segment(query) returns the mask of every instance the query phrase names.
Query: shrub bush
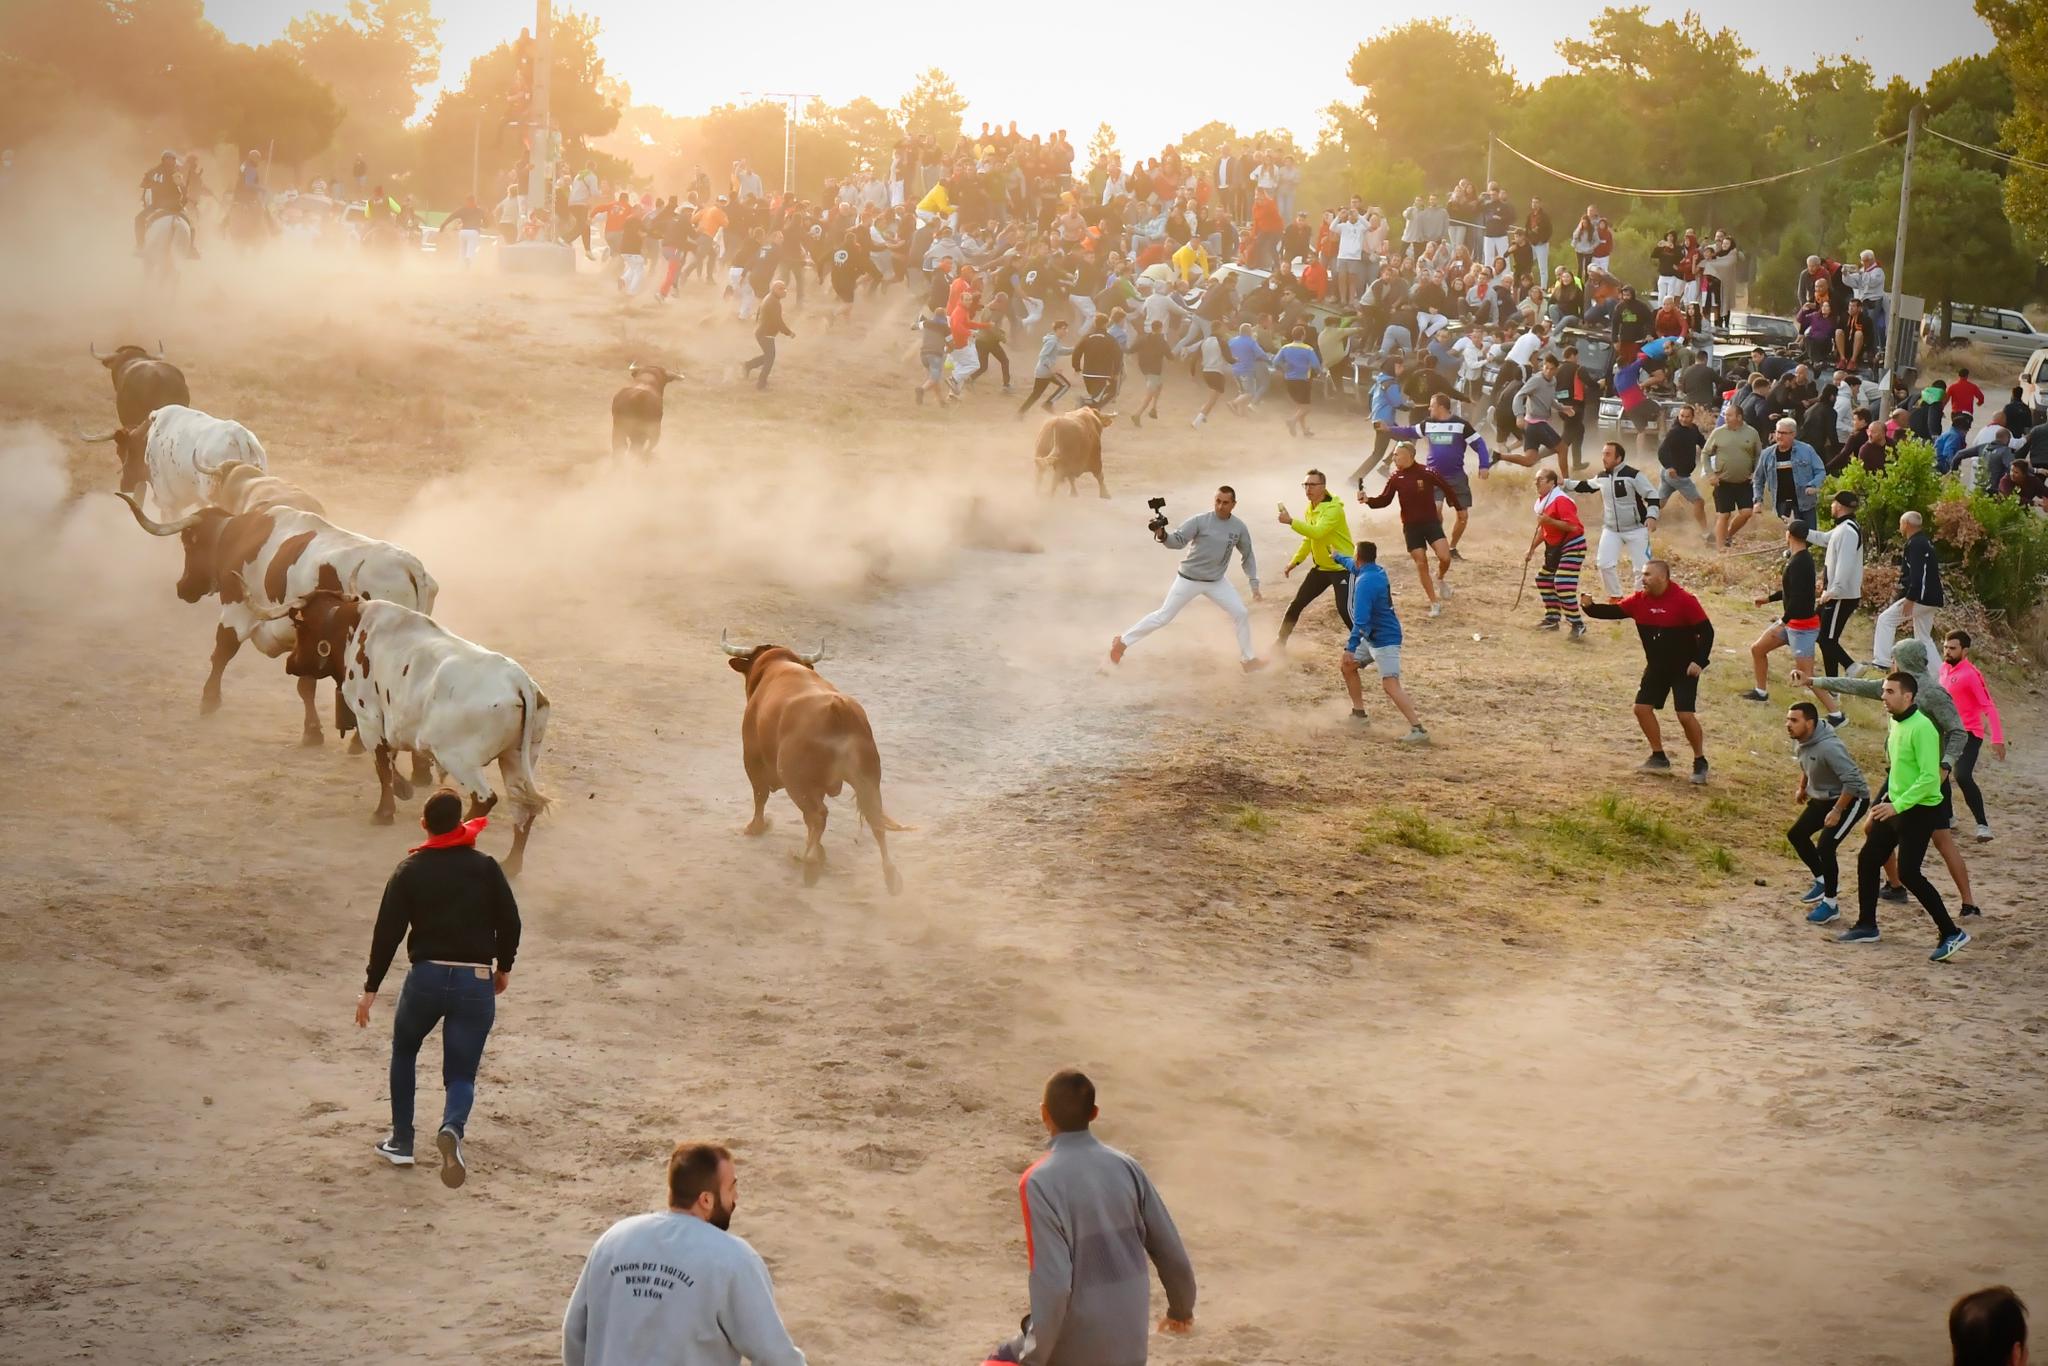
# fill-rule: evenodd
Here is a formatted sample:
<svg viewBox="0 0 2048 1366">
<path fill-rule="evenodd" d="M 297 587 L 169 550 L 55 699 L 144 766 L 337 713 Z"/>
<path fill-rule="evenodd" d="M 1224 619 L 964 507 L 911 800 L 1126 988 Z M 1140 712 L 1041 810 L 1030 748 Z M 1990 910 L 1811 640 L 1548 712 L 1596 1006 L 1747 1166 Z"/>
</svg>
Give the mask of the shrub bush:
<svg viewBox="0 0 2048 1366">
<path fill-rule="evenodd" d="M 1867 554 L 1894 549 L 1899 544 L 1898 521 L 1907 510 L 1919 511 L 1932 529 L 1934 508 L 1944 494 L 1943 479 L 1937 469 L 1932 443 L 1910 438 L 1893 447 L 1884 469 L 1874 474 L 1855 461 L 1825 482 L 1819 506 L 1824 509 L 1836 492 L 1853 490 L 1863 501 L 1857 519 L 1866 539 Z"/>
</svg>

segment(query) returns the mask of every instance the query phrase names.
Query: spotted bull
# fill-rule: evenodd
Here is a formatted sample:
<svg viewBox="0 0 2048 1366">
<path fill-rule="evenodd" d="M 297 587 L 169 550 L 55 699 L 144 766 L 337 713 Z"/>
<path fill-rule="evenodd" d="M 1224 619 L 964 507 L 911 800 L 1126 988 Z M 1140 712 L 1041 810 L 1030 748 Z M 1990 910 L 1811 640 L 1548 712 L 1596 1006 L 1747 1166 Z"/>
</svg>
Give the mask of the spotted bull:
<svg viewBox="0 0 2048 1366">
<path fill-rule="evenodd" d="M 509 876 L 518 873 L 533 822 L 550 804 L 533 776 L 550 714 L 549 700 L 520 664 L 447 632 L 429 617 L 400 605 L 332 589 L 315 589 L 284 614 L 294 633 L 286 670 L 309 685 L 324 677 L 335 679 L 374 755 L 380 790 L 373 821 L 389 824 L 394 818 L 395 799 L 410 799 L 413 786 L 395 770 L 394 751 L 404 749 L 429 757 L 470 800 L 469 818 L 488 814 L 499 800 L 484 771 L 495 760 L 514 819 L 514 844 L 502 867 Z"/>
<path fill-rule="evenodd" d="M 143 512 L 139 495 L 123 494 L 138 524 L 155 536 L 180 538 L 186 560 L 176 589 L 179 599 L 192 604 L 216 594 L 221 602 L 211 670 L 202 693 L 202 715 L 220 707 L 222 671 L 246 641 L 271 658 L 287 654 L 295 636 L 284 610 L 318 588 L 352 588 L 374 598 L 430 613 L 439 587 L 412 553 L 335 526 L 313 512 L 283 507 L 239 514 L 208 506 L 170 523 L 156 523 Z M 301 675 L 298 689 L 305 708 L 303 740 L 310 747 L 323 742 L 314 702 L 315 679 Z M 355 724 L 343 703 L 346 690 L 337 690 L 337 728 L 345 734 Z"/>
<path fill-rule="evenodd" d="M 826 797 L 836 797 L 850 784 L 862 820 L 874 831 L 888 890 L 899 893 L 903 882 L 887 850 L 886 832 L 909 830 L 886 815 L 882 802 L 880 757 L 865 709 L 814 671 L 823 650 L 806 653 L 778 645 L 737 646 L 720 637 L 731 668 L 746 678 L 746 700 L 741 733 L 744 766 L 753 790 L 754 814 L 743 833 L 756 837 L 768 829 L 765 805 L 772 792 L 784 789 L 805 818 L 807 837 L 801 860 L 805 885 L 815 885 L 826 861 L 822 840 L 827 822 Z"/>
<path fill-rule="evenodd" d="M 217 499 L 219 477 L 224 467 L 233 461 L 267 469 L 265 448 L 245 426 L 179 405 L 170 405 L 154 411 L 138 423 L 88 441 L 112 440 L 120 459 L 119 491 L 124 495 L 150 492 L 160 515 L 176 517 Z"/>
<path fill-rule="evenodd" d="M 88 351 L 109 373 L 114 389 L 118 425 L 123 428 L 135 426 L 160 408 L 171 405 L 190 406 L 191 397 L 185 376 L 179 368 L 166 360 L 160 342 L 154 354 L 137 345 L 122 345 L 104 357 L 92 346 Z M 110 432 L 98 439 L 109 439 Z"/>
<path fill-rule="evenodd" d="M 214 483 L 212 505 L 232 513 L 256 512 L 279 508 L 288 508 L 324 515 L 324 506 L 309 493 L 286 480 L 269 474 L 260 467 L 232 460 L 218 471 Z"/>
<path fill-rule="evenodd" d="M 635 363 L 628 367 L 631 381 L 617 392 L 612 401 L 612 450 L 615 455 L 630 451 L 641 456 L 650 456 L 659 439 L 664 411 L 665 387 L 683 377 L 658 366 Z"/>
</svg>

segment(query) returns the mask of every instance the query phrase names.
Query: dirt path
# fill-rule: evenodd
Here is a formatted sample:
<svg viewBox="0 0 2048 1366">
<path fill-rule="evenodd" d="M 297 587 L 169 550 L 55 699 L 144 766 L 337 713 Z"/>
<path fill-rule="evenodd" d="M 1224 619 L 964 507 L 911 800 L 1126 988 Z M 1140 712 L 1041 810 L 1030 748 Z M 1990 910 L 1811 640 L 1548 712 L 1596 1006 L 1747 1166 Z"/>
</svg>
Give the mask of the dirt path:
<svg viewBox="0 0 2048 1366">
<path fill-rule="evenodd" d="M 739 1228 L 769 1257 L 796 1339 L 819 1362 L 969 1361 L 1022 1311 L 1014 1178 L 1036 1149 L 1034 1090 L 1051 1066 L 1079 1060 L 1103 1085 L 1103 1135 L 1147 1160 L 1193 1247 L 1203 1284 L 1200 1333 L 1157 1354 L 1187 1363 L 1423 1362 L 1479 1352 L 1507 1361 L 1902 1361 L 1934 1357 L 1946 1300 L 1982 1281 L 2042 1284 L 2043 1185 L 2028 1118 L 2042 1104 L 2039 867 L 2025 838 L 2048 816 L 2048 769 L 2030 744 L 1985 772 L 2002 839 L 1971 855 L 1992 917 L 1957 965 L 1932 967 L 1908 909 L 1878 950 L 1835 950 L 1786 904 L 1783 742 L 1718 666 L 1705 704 L 1718 778 L 1707 792 L 1629 783 L 1637 745 L 1616 687 L 1635 670 L 1634 640 L 1609 630 L 1577 650 L 1527 635 L 1510 614 L 1525 502 L 1518 483 L 1484 485 L 1464 591 L 1442 623 L 1423 622 L 1396 564 L 1415 690 L 1439 743 L 1417 757 L 1343 715 L 1327 607 L 1315 608 L 1290 661 L 1256 680 L 1236 673 L 1224 620 L 1202 603 L 1111 671 L 1102 647 L 1164 591 L 1173 560 L 1143 537 L 1143 497 L 1158 490 L 1184 516 L 1220 477 L 1239 482 L 1275 598 L 1257 611 L 1262 641 L 1278 620 L 1289 541 L 1266 523 L 1309 459 L 1349 469 L 1355 426 L 1331 412 L 1317 442 L 1289 444 L 1274 420 L 1112 430 L 1111 500 L 1030 500 L 1024 427 L 988 394 L 954 414 L 911 408 L 896 309 L 845 330 L 799 314 L 771 402 L 720 378 L 746 344 L 704 301 L 622 313 L 593 283 L 501 299 L 492 280 L 418 279 L 311 293 L 287 321 L 244 292 L 211 299 L 238 327 L 164 327 L 204 406 L 243 418 L 340 519 L 413 547 L 443 583 L 442 620 L 526 663 L 557 703 L 542 779 L 558 798 L 520 884 L 528 941 L 487 1053 L 464 1191 L 376 1165 L 391 996 L 367 1033 L 347 1025 L 379 886 L 411 837 L 370 827 L 367 763 L 295 746 L 297 702 L 270 662 L 237 660 L 221 716 L 196 720 L 211 614 L 171 597 L 176 552 L 139 534 L 111 498 L 105 459 L 15 429 L 0 439 L 0 671 L 16 780 L 0 787 L 1 1057 L 19 1103 L 0 1118 L 0 1194 L 15 1229 L 0 1328 L 19 1361 L 547 1360 L 579 1261 L 598 1230 L 653 1200 L 666 1147 L 685 1134 L 732 1140 L 746 1162 Z M 794 812 L 750 842 L 735 734 L 741 687 L 714 646 L 719 631 L 828 643 L 827 672 L 875 714 L 909 892 L 891 900 L 848 808 L 835 811 L 825 883 L 798 886 Z M 96 425 L 107 400 L 83 342 L 157 322 L 101 306 L 10 333 L 0 413 Z M 603 403 L 630 360 L 655 351 L 682 364 L 663 456 L 646 468 L 603 460 Z M 1724 646 L 1739 650 L 1763 615 L 1710 584 Z M 2043 734 L 2041 697 L 2000 681 L 2019 738 Z M 979 549 L 978 515 L 1044 552 Z M 439 1102 L 429 1044 L 419 1113 Z"/>
</svg>

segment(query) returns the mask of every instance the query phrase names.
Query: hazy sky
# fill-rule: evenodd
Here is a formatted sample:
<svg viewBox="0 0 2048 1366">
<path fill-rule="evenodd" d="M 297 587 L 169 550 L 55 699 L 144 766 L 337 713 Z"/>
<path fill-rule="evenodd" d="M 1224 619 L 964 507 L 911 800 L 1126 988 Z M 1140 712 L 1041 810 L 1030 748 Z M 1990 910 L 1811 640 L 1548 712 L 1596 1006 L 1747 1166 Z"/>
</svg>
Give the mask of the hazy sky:
<svg viewBox="0 0 2048 1366">
<path fill-rule="evenodd" d="M 631 84 L 636 100 L 687 114 L 758 91 L 795 91 L 840 103 L 861 94 L 891 105 L 926 66 L 941 66 L 969 100 L 969 122 L 1018 120 L 1025 132 L 1065 127 L 1080 145 L 1101 120 L 1112 124 L 1126 153 L 1146 154 L 1213 117 L 1241 128 L 1287 127 L 1306 145 L 1316 140 L 1322 107 L 1353 92 L 1343 72 L 1355 43 L 1389 23 L 1385 9 L 1341 24 L 1320 42 L 1316 25 L 1299 17 L 1253 31 L 1241 2 L 1182 0 L 1168 7 L 1129 0 L 1092 9 L 1083 25 L 1057 7 L 1011 4 L 934 6 L 927 1 L 870 0 L 857 4 L 786 0 L 755 4 L 699 4 L 691 0 L 573 0 L 603 20 L 602 50 L 609 69 Z M 1936 65 L 1992 47 L 1990 32 L 1965 0 L 1839 7 L 1768 0 L 1651 0 L 1653 19 L 1698 9 L 1709 26 L 1735 29 L 1771 70 L 1802 66 L 1818 55 L 1855 55 L 1871 64 L 1881 81 L 1896 73 L 1918 82 Z M 1542 6 L 1503 0 L 1452 0 L 1427 11 L 1465 19 L 1494 35 L 1511 65 L 1528 81 L 1557 72 L 1556 40 L 1581 34 L 1602 0 L 1567 0 Z M 443 22 L 443 75 L 459 82 L 470 60 L 533 22 L 533 0 L 434 0 Z M 341 8 L 340 0 L 205 0 L 208 17 L 236 41 L 268 42 L 298 13 Z M 1109 74 L 1117 53 L 1124 78 Z"/>
</svg>

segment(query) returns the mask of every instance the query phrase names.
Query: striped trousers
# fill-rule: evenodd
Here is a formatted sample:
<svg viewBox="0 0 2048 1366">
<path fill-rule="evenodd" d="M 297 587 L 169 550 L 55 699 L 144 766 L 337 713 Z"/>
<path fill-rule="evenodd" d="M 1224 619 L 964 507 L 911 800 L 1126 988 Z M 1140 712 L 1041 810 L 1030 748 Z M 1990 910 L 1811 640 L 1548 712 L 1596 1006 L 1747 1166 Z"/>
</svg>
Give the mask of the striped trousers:
<svg viewBox="0 0 2048 1366">
<path fill-rule="evenodd" d="M 1536 575 L 1536 582 L 1544 608 L 1546 621 L 1556 621 L 1560 616 L 1572 623 L 1580 622 L 1579 597 L 1579 578 L 1587 547 L 1584 536 L 1577 536 L 1564 543 L 1544 546 L 1543 568 Z"/>
</svg>

